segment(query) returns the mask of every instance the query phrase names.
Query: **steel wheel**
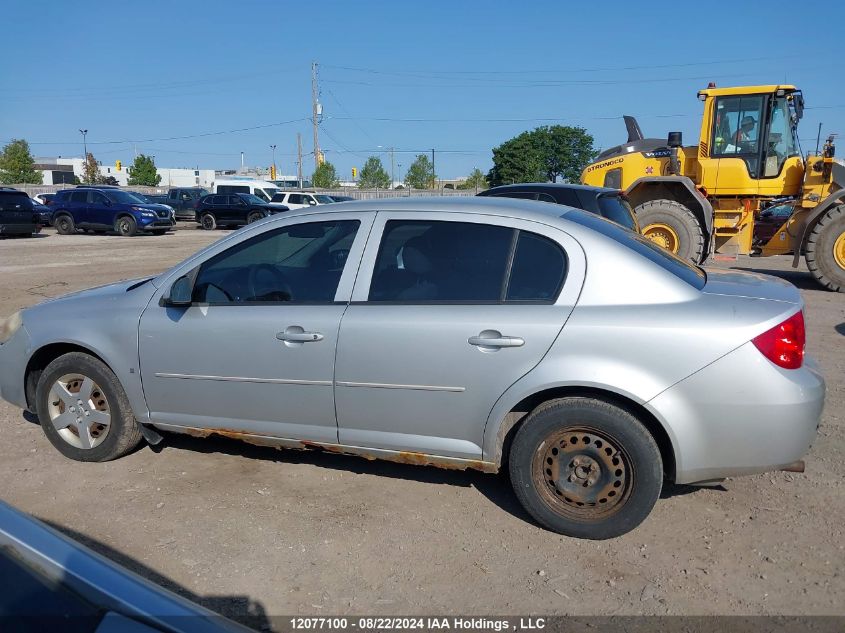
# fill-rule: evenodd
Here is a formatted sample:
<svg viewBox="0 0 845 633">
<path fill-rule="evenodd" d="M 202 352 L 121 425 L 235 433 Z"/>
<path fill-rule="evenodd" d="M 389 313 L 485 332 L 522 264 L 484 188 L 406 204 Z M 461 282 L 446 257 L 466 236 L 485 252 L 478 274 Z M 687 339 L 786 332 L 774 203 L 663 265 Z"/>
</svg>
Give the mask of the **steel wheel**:
<svg viewBox="0 0 845 633">
<path fill-rule="evenodd" d="M 642 230 L 642 234 L 647 238 L 673 253 L 677 253 L 680 241 L 677 232 L 671 227 L 665 224 L 659 223 L 654 223 L 647 226 Z"/>
<path fill-rule="evenodd" d="M 50 389 L 48 399 L 48 417 L 61 438 L 72 446 L 82 449 L 92 449 L 102 443 L 107 436 L 111 427 L 111 416 L 109 404 L 101 388 L 92 379 L 81 374 L 66 374 L 56 379 Z"/>
<path fill-rule="evenodd" d="M 834 260 L 840 268 L 845 269 L 845 232 L 842 232 L 834 242 L 833 249 Z"/>
<path fill-rule="evenodd" d="M 542 500 L 555 513 L 571 519 L 594 520 L 610 516 L 623 506 L 634 484 L 634 473 L 630 459 L 614 439 L 605 433 L 588 427 L 571 427 L 559 430 L 549 436 L 536 450 L 532 464 L 532 477 Z"/>
</svg>

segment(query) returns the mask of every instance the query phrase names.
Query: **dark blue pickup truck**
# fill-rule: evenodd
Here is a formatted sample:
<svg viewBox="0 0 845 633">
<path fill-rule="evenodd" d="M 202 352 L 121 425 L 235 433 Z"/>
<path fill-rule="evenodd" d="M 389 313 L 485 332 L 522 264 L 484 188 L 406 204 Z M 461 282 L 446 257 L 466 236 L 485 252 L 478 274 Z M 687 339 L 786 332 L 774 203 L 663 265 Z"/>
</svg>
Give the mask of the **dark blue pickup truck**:
<svg viewBox="0 0 845 633">
<path fill-rule="evenodd" d="M 156 234 L 163 234 L 175 227 L 175 220 L 172 209 L 165 205 L 149 203 L 132 193 L 112 187 L 91 185 L 62 190 L 57 193 L 51 204 L 53 224 L 60 234 L 74 234 L 80 229 L 97 233 L 113 231 L 123 236 L 131 236 L 141 232 Z"/>
</svg>

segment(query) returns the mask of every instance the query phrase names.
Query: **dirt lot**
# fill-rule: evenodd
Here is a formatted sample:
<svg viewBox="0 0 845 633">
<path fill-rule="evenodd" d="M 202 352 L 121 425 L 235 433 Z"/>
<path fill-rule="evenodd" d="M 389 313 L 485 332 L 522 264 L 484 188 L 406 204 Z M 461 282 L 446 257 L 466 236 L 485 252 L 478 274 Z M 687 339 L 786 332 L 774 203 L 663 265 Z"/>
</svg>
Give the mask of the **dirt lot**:
<svg viewBox="0 0 845 633">
<path fill-rule="evenodd" d="M 374 462 L 343 456 L 264 449 L 223 440 L 169 439 L 161 450 L 142 449 L 123 459 L 107 464 L 80 464 L 65 459 L 50 446 L 38 426 L 11 405 L 0 403 L 0 496 L 157 582 L 236 618 L 254 614 L 554 614 L 845 614 L 845 296 L 819 290 L 804 267 L 794 272 L 787 257 L 768 259 L 742 258 L 734 265 L 780 275 L 801 287 L 807 304 L 808 352 L 820 361 L 828 381 L 828 398 L 819 438 L 808 456 L 806 474 L 775 473 L 727 481 L 722 489 L 668 488 L 647 521 L 633 533 L 609 542 L 587 542 L 561 537 L 538 528 L 518 506 L 505 477 Z M 161 271 L 223 234 L 186 229 L 163 237 L 59 236 L 52 231 L 37 239 L 0 241 L 0 315 L 73 290 Z"/>
</svg>

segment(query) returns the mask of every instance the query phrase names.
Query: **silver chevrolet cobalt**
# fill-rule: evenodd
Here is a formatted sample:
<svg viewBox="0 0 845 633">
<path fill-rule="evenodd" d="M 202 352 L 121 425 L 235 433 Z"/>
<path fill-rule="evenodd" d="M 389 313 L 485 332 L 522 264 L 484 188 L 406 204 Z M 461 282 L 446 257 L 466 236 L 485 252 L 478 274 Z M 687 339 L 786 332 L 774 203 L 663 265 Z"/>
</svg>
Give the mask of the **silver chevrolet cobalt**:
<svg viewBox="0 0 845 633">
<path fill-rule="evenodd" d="M 114 459 L 168 431 L 203 436 L 217 434 L 278 447 L 307 448 L 458 469 L 508 470 L 517 497 L 539 524 L 563 534 L 595 540 L 622 535 L 643 521 L 657 501 L 663 481 L 709 484 L 726 477 L 779 469 L 798 470 L 817 429 L 826 387 L 814 363 L 806 356 L 802 298 L 791 284 L 764 275 L 698 269 L 631 232 L 588 212 L 540 202 L 490 198 L 408 198 L 338 204 L 274 216 L 233 233 L 155 278 L 117 283 L 52 300 L 11 316 L 0 325 L 0 395 L 37 415 L 49 440 L 64 456 L 91 463 Z"/>
</svg>

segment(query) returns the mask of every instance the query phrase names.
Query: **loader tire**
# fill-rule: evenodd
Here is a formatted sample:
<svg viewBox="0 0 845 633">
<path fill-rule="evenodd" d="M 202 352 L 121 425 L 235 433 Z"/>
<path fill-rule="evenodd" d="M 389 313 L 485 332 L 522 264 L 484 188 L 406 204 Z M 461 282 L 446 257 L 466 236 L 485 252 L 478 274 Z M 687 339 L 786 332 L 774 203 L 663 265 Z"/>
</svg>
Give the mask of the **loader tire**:
<svg viewBox="0 0 845 633">
<path fill-rule="evenodd" d="M 705 248 L 705 237 L 701 226 L 694 214 L 688 207 L 676 201 L 665 199 L 658 199 L 640 204 L 635 209 L 642 234 L 649 239 L 683 259 L 690 261 L 695 264 L 701 263 Z"/>
<path fill-rule="evenodd" d="M 828 289 L 839 292 L 845 292 L 845 205 L 839 205 L 827 211 L 816 224 L 810 234 L 806 244 L 805 253 L 805 260 L 810 271 L 819 282 Z"/>
</svg>

